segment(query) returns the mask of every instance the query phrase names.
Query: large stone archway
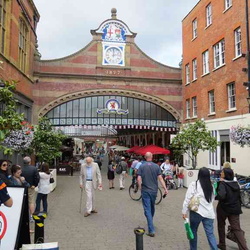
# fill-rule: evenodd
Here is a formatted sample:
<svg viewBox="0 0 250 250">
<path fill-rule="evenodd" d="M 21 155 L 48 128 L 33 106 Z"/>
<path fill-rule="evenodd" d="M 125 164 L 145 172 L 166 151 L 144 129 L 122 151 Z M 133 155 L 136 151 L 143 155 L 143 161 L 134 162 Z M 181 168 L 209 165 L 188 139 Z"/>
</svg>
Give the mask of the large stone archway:
<svg viewBox="0 0 250 250">
<path fill-rule="evenodd" d="M 39 110 L 38 114 L 39 118 L 44 116 L 52 109 L 59 105 L 69 101 L 84 97 L 96 96 L 105 95 L 118 95 L 122 96 L 131 97 L 143 100 L 148 101 L 157 105 L 161 107 L 169 112 L 174 116 L 176 120 L 179 120 L 181 116 L 179 112 L 173 107 L 165 101 L 157 97 L 143 93 L 138 92 L 130 90 L 116 89 L 100 89 L 96 90 L 85 90 L 67 94 L 57 98 L 49 103 L 45 106 Z"/>
</svg>

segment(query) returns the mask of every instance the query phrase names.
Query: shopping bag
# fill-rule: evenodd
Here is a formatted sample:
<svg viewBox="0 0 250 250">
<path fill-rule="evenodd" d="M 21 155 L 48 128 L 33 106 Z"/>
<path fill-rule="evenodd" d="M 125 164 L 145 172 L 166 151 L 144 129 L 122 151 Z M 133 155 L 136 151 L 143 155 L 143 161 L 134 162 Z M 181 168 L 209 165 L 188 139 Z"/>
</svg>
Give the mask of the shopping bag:
<svg viewBox="0 0 250 250">
<path fill-rule="evenodd" d="M 186 231 L 186 233 L 188 240 L 193 240 L 194 238 L 194 236 L 189 223 L 189 219 L 187 217 L 184 222 L 184 226 Z"/>
<path fill-rule="evenodd" d="M 53 243 L 49 243 L 33 244 L 23 244 L 21 250 L 59 250 L 58 242 L 51 242 Z"/>
</svg>

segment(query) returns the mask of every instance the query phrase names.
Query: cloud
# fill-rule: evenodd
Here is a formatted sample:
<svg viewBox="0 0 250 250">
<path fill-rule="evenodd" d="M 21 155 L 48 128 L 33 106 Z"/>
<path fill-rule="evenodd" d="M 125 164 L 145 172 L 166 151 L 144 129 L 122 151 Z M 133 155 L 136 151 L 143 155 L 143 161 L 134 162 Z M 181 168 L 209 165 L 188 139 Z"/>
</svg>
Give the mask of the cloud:
<svg viewBox="0 0 250 250">
<path fill-rule="evenodd" d="M 125 0 L 93 0 L 89 1 L 77 0 L 70 1 L 66 0 L 33 0 L 41 16 L 37 30 L 39 50 L 42 55 L 42 59 L 51 59 L 63 57 L 74 53 L 87 45 L 93 39 L 89 30 L 98 28 L 103 21 L 110 18 L 111 14 L 110 10 L 113 7 L 117 8 L 117 17 L 126 23 L 131 30 L 138 34 L 135 41 L 140 48 L 147 54 L 154 59 L 167 65 L 177 67 L 182 55 L 181 21 L 196 4 L 198 0 Z"/>
</svg>

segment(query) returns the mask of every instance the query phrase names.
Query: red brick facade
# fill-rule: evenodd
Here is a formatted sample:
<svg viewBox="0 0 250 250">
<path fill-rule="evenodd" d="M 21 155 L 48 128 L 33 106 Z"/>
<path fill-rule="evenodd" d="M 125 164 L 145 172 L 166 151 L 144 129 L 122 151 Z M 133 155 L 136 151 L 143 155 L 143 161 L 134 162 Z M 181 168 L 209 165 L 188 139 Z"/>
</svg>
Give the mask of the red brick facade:
<svg viewBox="0 0 250 250">
<path fill-rule="evenodd" d="M 235 36 L 234 32 L 239 26 L 241 30 L 241 46 L 242 54 L 246 54 L 247 50 L 246 41 L 246 30 L 245 1 L 239 0 L 233 0 L 230 7 L 226 9 L 224 0 L 200 0 L 197 4 L 183 20 L 183 108 L 184 120 L 192 120 L 192 100 L 191 103 L 191 119 L 187 118 L 186 113 L 186 100 L 197 97 L 197 114 L 198 118 L 203 118 L 207 120 L 232 116 L 248 113 L 247 102 L 246 98 L 248 94 L 246 88 L 242 84 L 247 81 L 247 73 L 241 70 L 247 67 L 247 60 L 244 56 L 235 57 Z M 225 65 L 214 69 L 214 45 L 222 40 L 223 38 L 225 42 Z M 228 103 L 228 95 L 227 84 L 235 82 L 236 109 L 229 110 Z M 215 113 L 209 116 L 209 101 L 208 92 L 214 89 L 215 107 Z M 202 53 L 209 50 L 209 73 L 204 75 L 203 68 L 203 60 Z M 206 7 L 210 4 L 212 8 L 212 21 L 211 25 L 207 26 L 206 21 Z M 193 81 L 193 66 L 191 61 L 197 58 L 197 79 Z M 190 84 L 186 83 L 186 70 L 185 68 L 188 63 L 190 66 Z M 192 22 L 197 19 L 197 37 L 193 39 L 193 27 Z"/>
</svg>

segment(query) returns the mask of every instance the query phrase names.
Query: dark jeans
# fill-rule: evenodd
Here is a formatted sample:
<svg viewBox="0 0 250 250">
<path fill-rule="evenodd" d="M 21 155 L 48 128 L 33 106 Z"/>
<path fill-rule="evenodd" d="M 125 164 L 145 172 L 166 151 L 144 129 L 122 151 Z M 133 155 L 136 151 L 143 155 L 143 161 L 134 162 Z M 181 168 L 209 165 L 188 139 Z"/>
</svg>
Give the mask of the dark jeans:
<svg viewBox="0 0 250 250">
<path fill-rule="evenodd" d="M 240 220 L 239 215 L 234 215 L 225 213 L 225 211 L 221 208 L 220 204 L 218 204 L 217 209 L 217 218 L 218 224 L 219 244 L 221 248 L 222 246 L 222 249 L 226 249 L 225 238 L 225 230 L 226 220 L 227 218 L 229 222 L 231 227 L 231 230 L 234 234 L 238 244 L 239 250 L 248 250 L 247 243 L 246 245 L 246 240 L 244 236 L 244 232 L 245 231 L 241 230 L 240 224 Z"/>
<path fill-rule="evenodd" d="M 155 231 L 153 223 L 153 218 L 155 211 L 155 202 L 157 194 L 157 192 L 148 192 L 142 191 L 142 204 L 143 202 L 144 213 L 147 219 L 148 227 L 148 232 L 151 233 L 155 233 Z"/>
<path fill-rule="evenodd" d="M 47 194 L 38 193 L 37 196 L 36 203 L 36 207 L 35 211 L 36 213 L 40 212 L 40 209 L 41 199 L 43 203 L 43 211 L 47 213 L 48 204 L 47 201 Z"/>
<path fill-rule="evenodd" d="M 214 220 L 212 219 L 207 218 L 203 217 L 199 214 L 195 212 L 191 211 L 190 212 L 190 226 L 194 235 L 194 239 L 192 240 L 190 240 L 190 249 L 192 250 L 196 250 L 197 248 L 197 231 L 200 223 L 202 222 L 209 244 L 211 250 L 215 250 L 219 249 L 217 247 L 216 239 L 214 235 L 213 224 Z"/>
</svg>

